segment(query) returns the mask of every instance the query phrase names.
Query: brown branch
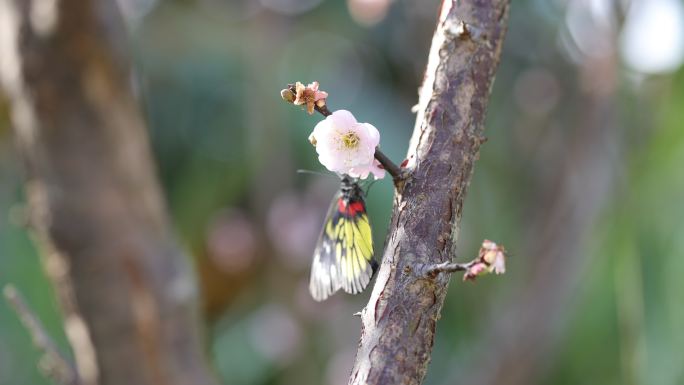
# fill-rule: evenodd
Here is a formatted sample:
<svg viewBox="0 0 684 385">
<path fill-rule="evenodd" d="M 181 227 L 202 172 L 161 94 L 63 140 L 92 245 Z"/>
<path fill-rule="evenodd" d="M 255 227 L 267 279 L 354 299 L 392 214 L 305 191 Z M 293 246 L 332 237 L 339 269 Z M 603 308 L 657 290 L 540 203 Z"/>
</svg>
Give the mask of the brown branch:
<svg viewBox="0 0 684 385">
<path fill-rule="evenodd" d="M 0 66 L 0 80 L 11 102 L 13 123 L 21 155 L 26 165 L 28 181 L 26 185 L 31 213 L 31 220 L 43 252 L 44 265 L 57 290 L 65 321 L 65 327 L 83 384 L 175 385 L 216 383 L 204 360 L 196 303 L 196 290 L 187 257 L 177 245 L 169 228 L 166 210 L 155 174 L 145 126 L 130 88 L 131 80 L 124 48 L 126 32 L 115 2 L 103 0 L 61 0 L 54 6 L 33 0 L 0 0 L 0 20 L 7 34 L 0 42 L 0 54 L 8 65 Z"/>
<path fill-rule="evenodd" d="M 3 293 L 7 301 L 16 313 L 20 320 L 31 336 L 34 346 L 41 351 L 42 355 L 39 363 L 39 367 L 46 377 L 51 379 L 58 384 L 65 385 L 75 385 L 80 383 L 78 375 L 75 366 L 61 353 L 52 339 L 47 332 L 39 319 L 26 303 L 25 299 L 13 285 L 9 284 L 3 288 Z"/>
<path fill-rule="evenodd" d="M 506 25 L 509 0 L 476 1 L 472 0 L 446 1 L 443 5 L 433 40 L 424 81 L 420 96 L 418 116 L 408 155 L 411 176 L 406 180 L 404 189 L 397 194 L 383 260 L 369 303 L 362 312 L 362 330 L 360 343 L 349 384 L 420 384 L 425 376 L 434 340 L 436 322 L 439 318 L 450 276 L 442 273 L 431 279 L 416 273 L 415 267 L 443 263 L 446 256 L 451 255 L 458 236 L 462 206 L 483 137 L 483 125 L 488 98 L 500 56 Z"/>
</svg>

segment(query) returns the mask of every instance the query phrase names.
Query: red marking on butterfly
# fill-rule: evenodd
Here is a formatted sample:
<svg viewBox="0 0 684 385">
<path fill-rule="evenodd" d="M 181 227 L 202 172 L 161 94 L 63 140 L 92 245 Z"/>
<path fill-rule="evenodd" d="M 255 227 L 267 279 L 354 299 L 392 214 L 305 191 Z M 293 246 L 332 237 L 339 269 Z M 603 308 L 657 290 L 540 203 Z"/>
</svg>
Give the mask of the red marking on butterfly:
<svg viewBox="0 0 684 385">
<path fill-rule="evenodd" d="M 338 211 L 348 216 L 354 216 L 358 213 L 363 213 L 365 211 L 363 204 L 359 201 L 348 203 L 345 199 L 341 198 L 338 201 Z"/>
</svg>

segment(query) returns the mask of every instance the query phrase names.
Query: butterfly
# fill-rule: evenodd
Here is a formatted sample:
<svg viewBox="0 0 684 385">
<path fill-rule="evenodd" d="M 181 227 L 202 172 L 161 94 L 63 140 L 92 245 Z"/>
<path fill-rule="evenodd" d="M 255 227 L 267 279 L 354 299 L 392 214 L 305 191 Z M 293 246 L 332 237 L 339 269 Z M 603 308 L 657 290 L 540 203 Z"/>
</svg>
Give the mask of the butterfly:
<svg viewBox="0 0 684 385">
<path fill-rule="evenodd" d="M 333 200 L 327 215 L 314 252 L 309 287 L 312 297 L 317 301 L 323 301 L 341 288 L 347 293 L 356 294 L 362 291 L 368 284 L 377 269 L 378 264 L 373 255 L 372 233 L 366 210 L 363 191 L 357 181 L 346 175 L 342 177 L 340 191 Z"/>
</svg>

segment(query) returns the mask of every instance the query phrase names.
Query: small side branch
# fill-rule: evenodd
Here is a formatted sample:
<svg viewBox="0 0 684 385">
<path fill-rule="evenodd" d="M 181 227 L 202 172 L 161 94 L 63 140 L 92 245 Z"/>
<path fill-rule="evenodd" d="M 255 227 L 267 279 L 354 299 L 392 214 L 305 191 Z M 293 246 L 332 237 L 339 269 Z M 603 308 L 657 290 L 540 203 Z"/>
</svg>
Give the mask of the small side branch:
<svg viewBox="0 0 684 385">
<path fill-rule="evenodd" d="M 31 336 L 34 345 L 43 353 L 39 363 L 39 367 L 45 376 L 62 385 L 78 385 L 80 382 L 78 374 L 73 363 L 62 355 L 38 318 L 26 303 L 25 299 L 13 285 L 9 284 L 4 287 L 3 293 L 7 301 L 18 316 L 22 324 L 28 331 Z"/>
<path fill-rule="evenodd" d="M 463 280 L 475 280 L 478 276 L 485 275 L 490 273 L 501 274 L 505 273 L 507 256 L 505 248 L 492 241 L 485 239 L 482 244 L 478 252 L 477 258 L 469 262 L 465 263 L 450 262 L 450 261 L 428 265 L 423 268 L 423 275 L 433 279 L 440 273 L 451 273 L 459 271 L 465 271 Z"/>
<path fill-rule="evenodd" d="M 391 176 L 392 176 L 395 186 L 400 187 L 406 178 L 406 173 L 398 166 L 378 148 L 376 146 L 374 157 Z M 286 88 L 281 91 L 281 96 L 286 102 L 295 104 L 296 96 L 297 93 L 295 84 L 288 84 Z M 325 117 L 330 116 L 332 113 L 327 106 L 324 99 L 318 102 L 312 101 L 313 109 Z"/>
<path fill-rule="evenodd" d="M 445 262 L 433 265 L 427 266 L 425 270 L 425 275 L 432 278 L 436 276 L 440 273 L 451 273 L 461 271 L 467 271 L 472 268 L 476 261 L 472 261 L 467 263 Z"/>
</svg>

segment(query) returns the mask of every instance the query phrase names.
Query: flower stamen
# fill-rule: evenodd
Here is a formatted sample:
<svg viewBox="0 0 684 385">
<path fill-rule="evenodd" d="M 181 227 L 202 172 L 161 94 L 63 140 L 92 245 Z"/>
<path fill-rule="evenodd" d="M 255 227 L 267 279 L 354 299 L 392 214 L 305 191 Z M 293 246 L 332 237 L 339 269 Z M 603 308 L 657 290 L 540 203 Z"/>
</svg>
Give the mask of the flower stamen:
<svg viewBox="0 0 684 385">
<path fill-rule="evenodd" d="M 359 146 L 360 140 L 359 136 L 354 132 L 350 131 L 345 134 L 342 135 L 341 140 L 343 144 L 346 149 L 353 149 Z"/>
</svg>

